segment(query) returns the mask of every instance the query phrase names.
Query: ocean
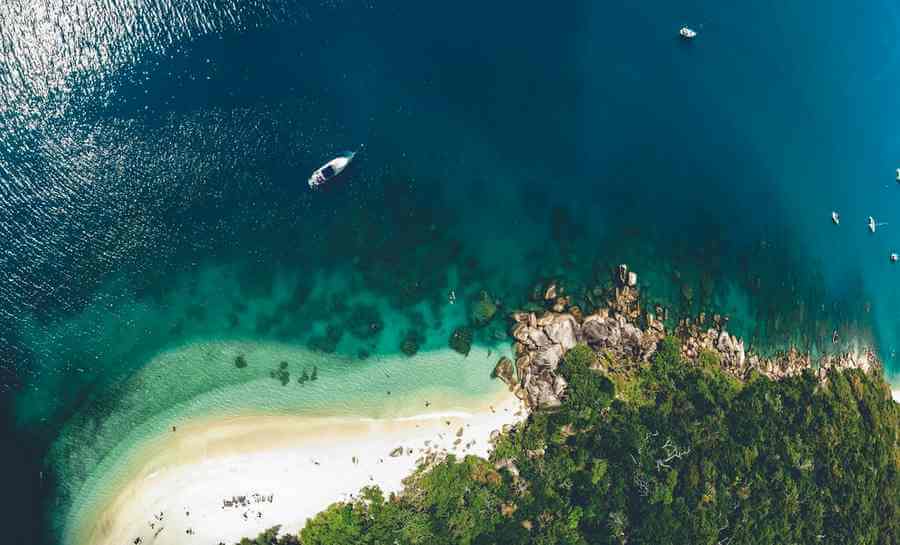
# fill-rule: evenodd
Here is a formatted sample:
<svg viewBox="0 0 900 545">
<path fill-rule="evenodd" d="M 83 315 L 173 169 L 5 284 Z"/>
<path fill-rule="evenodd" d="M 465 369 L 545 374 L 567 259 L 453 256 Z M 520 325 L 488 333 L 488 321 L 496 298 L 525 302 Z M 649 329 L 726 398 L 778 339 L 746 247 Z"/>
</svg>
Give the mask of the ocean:
<svg viewBox="0 0 900 545">
<path fill-rule="evenodd" d="M 864 343 L 876 346 L 896 389 L 900 382 L 900 284 L 889 254 L 900 251 L 899 131 L 900 44 L 895 40 L 900 8 L 886 0 L 857 5 L 802 0 L 738 5 L 708 1 L 617 3 L 574 1 L 561 8 L 532 3 L 328 1 L 11 0 L 0 5 L 0 443 L 7 492 L 3 500 L 4 534 L 21 543 L 56 543 L 68 509 L 91 479 L 91 469 L 113 461 L 123 429 L 135 433 L 171 408 L 227 390 L 261 410 L 359 411 L 377 416 L 386 384 L 356 381 L 380 366 L 406 364 L 405 393 L 445 388 L 448 396 L 488 390 L 492 362 L 509 348 L 502 317 L 475 331 L 473 354 L 462 363 L 435 358 L 484 297 L 500 303 L 499 314 L 524 305 L 540 283 L 560 279 L 572 292 L 604 285 L 619 262 L 636 271 L 646 301 L 668 307 L 674 317 L 718 313 L 730 316 L 729 329 L 761 354 L 794 346 L 820 354 Z M 345 174 L 321 191 L 310 191 L 305 181 L 313 170 L 343 150 L 362 150 Z M 298 374 L 321 364 L 323 385 L 349 384 L 309 403 L 292 398 Z M 677 37 L 682 24 L 699 31 L 690 43 Z M 869 215 L 884 223 L 873 235 L 865 227 Z M 279 362 L 288 361 L 289 384 L 282 386 Z M 243 354 L 252 372 L 242 373 L 234 363 Z M 434 371 L 439 363 L 459 366 L 457 373 Z"/>
</svg>

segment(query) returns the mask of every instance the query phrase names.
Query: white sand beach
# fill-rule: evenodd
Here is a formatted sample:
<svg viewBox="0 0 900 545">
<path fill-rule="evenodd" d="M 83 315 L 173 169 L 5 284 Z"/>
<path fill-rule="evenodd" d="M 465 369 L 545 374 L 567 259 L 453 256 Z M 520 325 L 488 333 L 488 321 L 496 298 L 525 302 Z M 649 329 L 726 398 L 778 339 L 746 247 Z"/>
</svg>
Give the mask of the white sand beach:
<svg viewBox="0 0 900 545">
<path fill-rule="evenodd" d="M 426 452 L 487 455 L 491 432 L 524 418 L 525 413 L 518 400 L 506 392 L 475 406 L 392 419 L 319 418 L 259 415 L 219 420 L 193 421 L 159 438 L 141 451 L 123 482 L 68 527 L 66 542 L 78 545 L 123 545 L 141 538 L 141 543 L 158 545 L 234 543 L 242 537 L 253 537 L 262 530 L 280 523 L 284 531 L 297 532 L 309 518 L 336 501 L 350 498 L 364 486 L 378 484 L 385 492 L 398 491 Z M 392 457 L 389 453 L 402 445 L 403 455 Z"/>
</svg>

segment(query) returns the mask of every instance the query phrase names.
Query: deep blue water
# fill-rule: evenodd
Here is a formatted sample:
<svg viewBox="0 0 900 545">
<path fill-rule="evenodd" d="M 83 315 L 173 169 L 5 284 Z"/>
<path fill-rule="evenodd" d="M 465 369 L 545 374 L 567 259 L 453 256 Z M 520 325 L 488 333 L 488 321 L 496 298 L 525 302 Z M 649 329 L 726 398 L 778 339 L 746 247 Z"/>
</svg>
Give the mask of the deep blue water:
<svg viewBox="0 0 900 545">
<path fill-rule="evenodd" d="M 347 279 L 342 284 L 384 299 L 401 313 L 417 304 L 439 305 L 452 284 L 471 302 L 482 289 L 515 307 L 541 278 L 562 277 L 574 288 L 603 284 L 612 265 L 626 261 L 639 272 L 647 296 L 689 316 L 705 308 L 730 313 L 733 329 L 762 351 L 797 345 L 815 351 L 833 350 L 830 333 L 837 327 L 843 344 L 858 338 L 875 343 L 893 373 L 900 371 L 894 352 L 900 345 L 898 270 L 887 257 L 900 249 L 900 187 L 893 172 L 900 166 L 898 8 L 887 0 L 855 4 L 762 1 L 740 6 L 719 2 L 574 2 L 563 8 L 515 3 L 329 2 L 325 3 L 124 0 L 12 3 L 0 5 L 0 384 L 4 470 L 10 473 L 9 529 L 25 543 L 44 533 L 46 504 L 54 501 L 52 475 L 40 481 L 44 451 L 71 414 L 147 361 L 148 354 L 190 338 L 253 334 L 307 345 L 340 311 L 305 301 L 248 325 L 241 308 L 271 297 L 277 277 Z M 220 295 L 237 309 L 228 318 L 209 316 L 201 303 L 189 307 L 183 318 L 161 325 L 158 314 L 191 292 L 213 266 L 233 272 L 241 290 Z M 311 193 L 304 182 L 311 171 L 340 150 L 366 146 L 345 177 L 323 192 Z M 868 214 L 889 224 L 872 236 L 864 226 Z M 700 31 L 691 44 L 676 37 L 683 23 Z M 842 214 L 839 228 L 829 222 L 832 209 Z"/>
</svg>

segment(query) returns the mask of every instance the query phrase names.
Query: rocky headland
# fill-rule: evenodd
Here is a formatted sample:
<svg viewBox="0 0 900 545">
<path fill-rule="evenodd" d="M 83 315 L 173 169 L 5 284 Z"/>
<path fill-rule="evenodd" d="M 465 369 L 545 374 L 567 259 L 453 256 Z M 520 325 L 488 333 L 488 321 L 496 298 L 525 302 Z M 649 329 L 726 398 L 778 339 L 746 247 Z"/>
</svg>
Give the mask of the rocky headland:
<svg viewBox="0 0 900 545">
<path fill-rule="evenodd" d="M 745 348 L 744 341 L 727 332 L 728 317 L 715 314 L 710 316 L 703 313 L 693 319 L 683 318 L 668 331 L 664 323 L 668 318 L 668 310 L 657 305 L 650 308 L 642 304 L 637 274 L 621 264 L 615 272 L 613 286 L 605 293 L 594 293 L 605 301 L 587 316 L 558 283 L 550 282 L 540 290 L 542 307 L 510 313 L 511 334 L 515 341 L 515 361 L 502 357 L 493 372 L 509 386 L 512 392 L 530 407 L 548 409 L 560 406 L 567 384 L 557 369 L 565 353 L 579 343 L 587 344 L 599 355 L 598 364 L 612 371 L 624 371 L 650 361 L 660 341 L 668 335 L 680 338 L 684 359 L 694 365 L 715 360 L 724 372 L 742 381 L 756 374 L 777 380 L 810 370 L 821 380 L 825 380 L 829 369 L 861 369 L 866 372 L 881 372 L 881 363 L 873 350 L 867 347 L 834 355 L 825 355 L 817 358 L 793 348 L 770 357 L 762 357 Z"/>
</svg>

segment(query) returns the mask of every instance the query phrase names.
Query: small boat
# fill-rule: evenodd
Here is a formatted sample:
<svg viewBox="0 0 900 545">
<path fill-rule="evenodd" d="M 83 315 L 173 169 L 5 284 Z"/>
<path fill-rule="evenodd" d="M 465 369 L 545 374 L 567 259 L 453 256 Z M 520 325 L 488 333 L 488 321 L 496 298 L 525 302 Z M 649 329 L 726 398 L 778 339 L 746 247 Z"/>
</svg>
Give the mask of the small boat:
<svg viewBox="0 0 900 545">
<path fill-rule="evenodd" d="M 836 211 L 832 211 L 831 216 L 831 218 L 834 224 L 838 225 L 840 222 L 840 218 L 839 214 Z"/>
<path fill-rule="evenodd" d="M 355 156 L 357 152 L 345 152 L 328 162 L 312 173 L 308 181 L 309 187 L 313 189 L 331 180 L 340 174 L 348 166 Z"/>
<path fill-rule="evenodd" d="M 687 39 L 692 39 L 698 34 L 693 30 L 686 26 L 684 26 L 679 30 L 679 34 L 682 38 Z"/>
<path fill-rule="evenodd" d="M 868 217 L 867 225 L 869 230 L 873 233 L 875 232 L 877 227 L 880 226 L 887 225 L 887 223 L 886 222 L 882 222 L 876 223 L 875 219 L 871 216 Z"/>
<path fill-rule="evenodd" d="M 900 168 L 897 168 L 896 171 L 896 179 L 899 183 L 900 181 Z"/>
<path fill-rule="evenodd" d="M 900 258 L 897 253 L 891 253 L 890 256 L 890 261 L 893 263 L 897 263 Z"/>
</svg>

